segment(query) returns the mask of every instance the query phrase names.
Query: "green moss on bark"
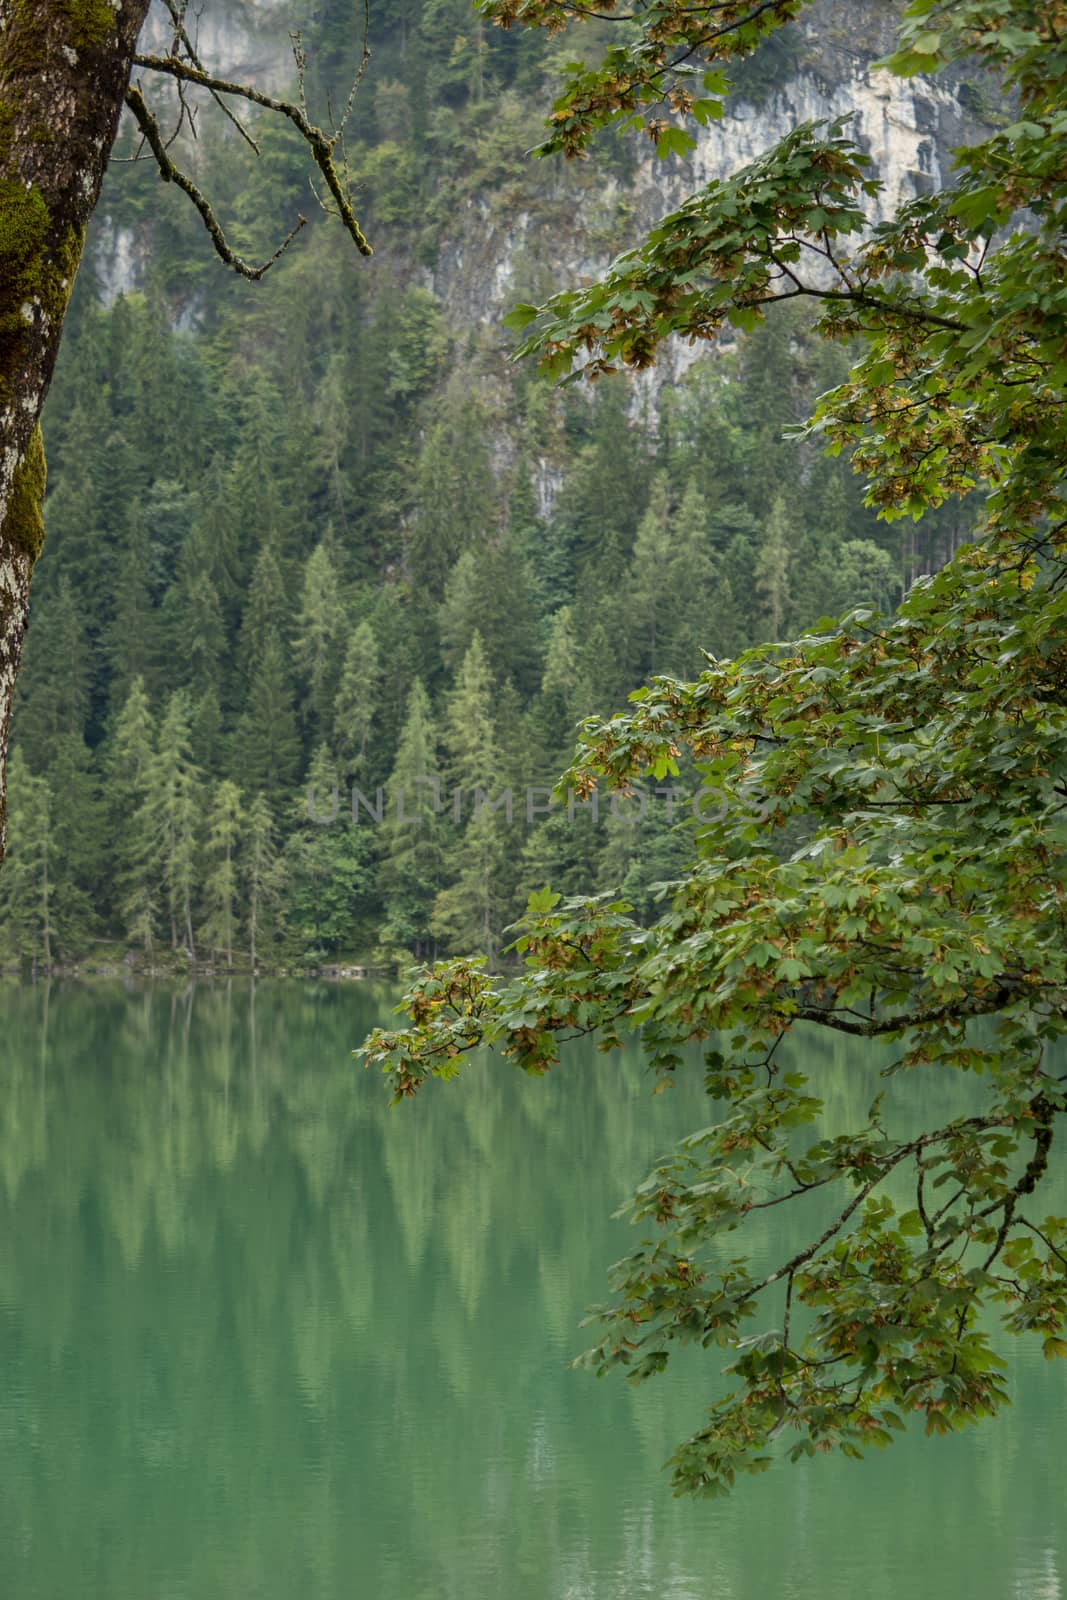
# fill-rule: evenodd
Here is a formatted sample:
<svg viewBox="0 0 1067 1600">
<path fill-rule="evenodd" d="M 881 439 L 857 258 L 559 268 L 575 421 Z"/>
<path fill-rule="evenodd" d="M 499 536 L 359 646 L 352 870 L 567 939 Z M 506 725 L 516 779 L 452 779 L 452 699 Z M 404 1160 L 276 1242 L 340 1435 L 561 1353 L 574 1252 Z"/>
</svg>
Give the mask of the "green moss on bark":
<svg viewBox="0 0 1067 1600">
<path fill-rule="evenodd" d="M 76 49 L 92 49 L 103 43 L 116 29 L 117 14 L 108 0 L 56 0 L 54 15 L 64 20 L 65 43 Z M 13 23 L 8 32 L 18 37 L 21 47 L 13 58 L 9 39 L 7 50 L 10 65 L 16 65 L 23 70 L 43 69 L 47 64 L 47 41 L 42 38 L 36 60 L 33 59 L 33 38 L 41 34 L 24 0 L 15 0 L 13 8 Z"/>
<path fill-rule="evenodd" d="M 42 319 L 62 321 L 81 255 L 84 229 L 69 227 L 58 244 L 50 236 L 50 214 L 44 199 L 37 187 L 27 189 L 17 180 L 0 180 L 0 405 L 11 397 L 11 376 L 20 364 L 21 349 L 34 328 Z"/>
<path fill-rule="evenodd" d="M 17 179 L 0 181 L 0 404 L 8 404 L 12 398 L 11 379 L 20 364 L 20 352 L 36 320 L 41 314 L 52 285 L 46 256 L 50 218 L 47 205 L 37 188 L 26 189 Z"/>
<path fill-rule="evenodd" d="M 24 264 L 39 251 L 46 237 L 49 224 L 49 210 L 37 187 L 27 188 L 15 178 L 0 182 L 0 268 L 6 276 L 13 271 L 20 271 Z"/>
<path fill-rule="evenodd" d="M 25 454 L 14 475 L 11 492 L 0 541 L 6 547 L 14 546 L 29 556 L 31 563 L 36 562 L 44 542 L 43 503 L 46 485 L 46 461 L 41 431 L 39 425 L 32 435 Z"/>
<path fill-rule="evenodd" d="M 102 43 L 116 27 L 116 13 L 107 0 L 60 0 L 60 11 L 68 18 L 71 28 L 71 42 L 75 48 L 91 48 Z"/>
</svg>

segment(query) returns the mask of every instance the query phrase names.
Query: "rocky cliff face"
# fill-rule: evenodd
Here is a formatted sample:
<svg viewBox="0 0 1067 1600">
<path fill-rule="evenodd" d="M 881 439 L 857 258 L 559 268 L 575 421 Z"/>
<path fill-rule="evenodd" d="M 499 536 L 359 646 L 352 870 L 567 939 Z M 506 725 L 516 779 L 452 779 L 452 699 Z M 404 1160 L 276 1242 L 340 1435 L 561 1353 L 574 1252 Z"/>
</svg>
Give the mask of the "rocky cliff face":
<svg viewBox="0 0 1067 1600">
<path fill-rule="evenodd" d="M 657 220 L 710 180 L 727 176 L 755 159 L 799 123 L 850 116 L 857 143 L 868 152 L 885 188 L 871 207 L 872 222 L 892 215 L 902 201 L 940 186 L 948 174 L 953 149 L 974 139 L 981 130 L 959 79 L 901 79 L 873 64 L 892 48 L 898 0 L 816 0 L 802 28 L 796 28 L 783 64 L 765 74 L 756 91 L 743 92 L 731 101 L 724 119 L 697 132 L 698 147 L 687 160 L 657 161 L 650 147 L 628 179 L 591 172 L 585 164 L 568 168 L 531 195 L 530 204 L 505 217 L 486 196 L 470 199 L 462 227 L 445 242 L 426 282 L 447 308 L 451 324 L 469 327 L 494 323 L 509 305 L 599 272 L 614 253 L 633 243 Z M 662 359 L 651 386 L 675 379 L 694 357 L 681 345 Z"/>
<path fill-rule="evenodd" d="M 371 271 L 420 281 L 441 301 L 452 329 L 476 331 L 490 340 L 502 314 L 516 299 L 545 297 L 555 287 L 592 275 L 697 187 L 746 165 L 799 123 L 850 115 L 858 142 L 868 150 L 885 189 L 872 210 L 873 221 L 892 213 L 903 199 L 942 183 L 955 147 L 975 137 L 978 127 L 959 80 L 901 80 L 873 65 L 891 46 L 902 0 L 818 0 L 763 64 L 758 57 L 723 120 L 699 131 L 699 146 L 686 161 L 641 153 L 624 176 L 592 163 L 530 164 L 521 186 L 466 197 L 444 235 L 432 267 L 414 265 L 395 236 L 378 237 L 379 261 Z M 226 64 L 227 74 L 282 87 L 291 75 L 288 35 L 293 13 L 278 0 L 231 0 L 201 20 L 199 41 L 206 61 Z M 151 243 L 103 216 L 96 224 L 97 265 L 106 298 L 138 286 Z M 660 368 L 652 384 L 674 379 L 693 357 L 680 348 Z M 156 15 L 150 24 L 156 46 L 165 44 L 166 18 Z"/>
</svg>

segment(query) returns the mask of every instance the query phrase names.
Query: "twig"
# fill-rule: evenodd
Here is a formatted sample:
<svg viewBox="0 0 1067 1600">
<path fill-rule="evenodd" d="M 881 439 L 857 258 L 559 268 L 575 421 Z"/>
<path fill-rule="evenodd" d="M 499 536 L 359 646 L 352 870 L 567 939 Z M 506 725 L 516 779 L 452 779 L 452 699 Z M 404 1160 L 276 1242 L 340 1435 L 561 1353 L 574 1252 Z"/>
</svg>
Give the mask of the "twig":
<svg viewBox="0 0 1067 1600">
<path fill-rule="evenodd" d="M 337 205 L 339 217 L 361 253 L 369 257 L 373 252 L 357 220 L 334 161 L 335 138 L 331 139 L 317 126 L 311 123 L 300 106 L 274 97 L 249 85 L 218 78 L 175 57 L 136 55 L 133 63 L 146 70 L 155 71 L 196 84 L 224 95 L 239 97 L 285 116 L 294 124 L 308 145 L 325 182 Z"/>
<path fill-rule="evenodd" d="M 179 52 L 179 46 L 184 48 L 191 63 L 201 70 L 205 70 L 196 46 L 191 39 L 185 26 L 185 16 L 187 9 L 187 0 L 178 5 L 175 0 L 164 0 L 174 25 L 175 31 L 170 54 L 177 59 Z M 220 95 L 214 91 L 209 91 L 214 102 L 235 127 L 241 136 L 258 156 L 260 152 L 259 144 Z"/>
<path fill-rule="evenodd" d="M 307 219 L 301 214 L 295 226 L 267 261 L 257 267 L 248 263 L 232 249 L 209 202 L 193 181 L 175 165 L 169 154 L 159 124 L 149 110 L 139 87 L 131 84 L 126 89 L 125 100 L 156 160 L 163 180 L 175 183 L 190 199 L 200 214 L 216 251 L 222 260 L 241 276 L 253 281 L 259 281 L 284 252 L 300 230 L 307 224 Z"/>
</svg>

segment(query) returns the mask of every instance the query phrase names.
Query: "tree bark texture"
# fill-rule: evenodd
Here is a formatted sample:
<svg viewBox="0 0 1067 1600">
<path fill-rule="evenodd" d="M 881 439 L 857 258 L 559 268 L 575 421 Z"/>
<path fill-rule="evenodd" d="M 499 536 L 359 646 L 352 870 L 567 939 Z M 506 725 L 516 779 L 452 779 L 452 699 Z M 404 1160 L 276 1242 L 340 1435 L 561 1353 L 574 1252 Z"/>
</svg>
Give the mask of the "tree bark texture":
<svg viewBox="0 0 1067 1600">
<path fill-rule="evenodd" d="M 97 201 L 117 129 L 135 46 L 150 0 L 0 0 L 0 863 L 6 840 L 6 756 L 13 695 L 28 614 L 31 574 L 43 540 L 44 453 L 38 421 L 51 378 L 87 224 Z"/>
</svg>

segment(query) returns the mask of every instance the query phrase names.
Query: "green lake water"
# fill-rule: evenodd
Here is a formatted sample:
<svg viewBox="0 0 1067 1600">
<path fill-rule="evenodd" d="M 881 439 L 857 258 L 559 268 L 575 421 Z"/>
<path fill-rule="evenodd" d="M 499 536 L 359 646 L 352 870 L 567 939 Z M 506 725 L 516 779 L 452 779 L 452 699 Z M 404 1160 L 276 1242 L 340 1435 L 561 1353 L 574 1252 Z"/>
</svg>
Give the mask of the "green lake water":
<svg viewBox="0 0 1067 1600">
<path fill-rule="evenodd" d="M 715 1357 L 693 1358 L 639 1391 L 567 1369 L 587 1338 L 576 1324 L 605 1290 L 604 1269 L 634 1237 L 611 1213 L 675 1137 L 710 1120 L 698 1069 L 655 1100 L 636 1050 L 620 1061 L 575 1048 L 564 1070 L 534 1082 L 493 1063 L 398 1110 L 347 1054 L 388 1006 L 368 989 L 274 984 L 144 992 L 56 987 L 0 988 L 0 1596 L 8 1600 L 650 1600 L 1057 1600 L 1067 1592 L 1067 1363 L 1046 1364 L 1037 1347 L 1008 1343 L 1013 1407 L 998 1423 L 944 1441 L 912 1436 L 860 1465 L 837 1459 L 774 1468 L 720 1503 L 674 1501 L 661 1463 L 697 1422 L 714 1385 Z M 879 1083 L 862 1053 L 829 1052 L 810 1042 L 794 1054 L 838 1114 L 863 1112 Z M 948 1090 L 914 1079 L 906 1090 L 952 1113 Z M 759 1248 L 782 1254 L 790 1239 L 769 1222 Z"/>
</svg>

